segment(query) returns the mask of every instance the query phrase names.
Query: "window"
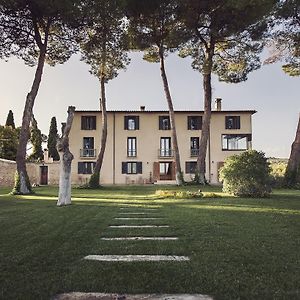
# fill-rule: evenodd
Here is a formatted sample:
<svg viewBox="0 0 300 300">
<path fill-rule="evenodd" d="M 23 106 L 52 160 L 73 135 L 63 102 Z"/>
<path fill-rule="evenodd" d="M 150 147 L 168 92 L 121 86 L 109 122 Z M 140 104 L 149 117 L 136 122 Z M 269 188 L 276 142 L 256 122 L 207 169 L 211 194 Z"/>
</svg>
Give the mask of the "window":
<svg viewBox="0 0 300 300">
<path fill-rule="evenodd" d="M 84 137 L 83 140 L 83 147 L 80 152 L 80 156 L 83 157 L 95 157 L 94 141 L 94 137 Z"/>
<path fill-rule="evenodd" d="M 124 116 L 124 129 L 127 130 L 139 130 L 139 116 Z"/>
<path fill-rule="evenodd" d="M 170 121 L 169 116 L 159 116 L 159 130 L 170 130 Z"/>
<path fill-rule="evenodd" d="M 225 129 L 240 129 L 240 116 L 225 116 Z"/>
<path fill-rule="evenodd" d="M 78 174 L 92 174 L 96 163 L 94 162 L 78 162 Z"/>
<path fill-rule="evenodd" d="M 191 137 L 190 140 L 190 150 L 191 152 L 190 151 L 191 156 L 198 156 L 199 152 L 199 137 Z"/>
<path fill-rule="evenodd" d="M 159 165 L 159 171 L 160 175 L 171 175 L 172 173 L 172 163 L 170 162 L 160 162 Z"/>
<path fill-rule="evenodd" d="M 202 128 L 202 116 L 188 116 L 187 118 L 188 126 L 188 130 L 201 130 Z"/>
<path fill-rule="evenodd" d="M 160 149 L 159 151 L 160 157 L 170 157 L 174 154 L 172 154 L 171 141 L 171 137 L 161 137 L 160 142 Z"/>
<path fill-rule="evenodd" d="M 95 130 L 96 128 L 96 116 L 82 116 L 81 119 L 81 129 L 84 130 Z"/>
<path fill-rule="evenodd" d="M 197 165 L 197 162 L 195 161 L 191 161 L 189 162 L 185 162 L 185 173 L 188 174 L 195 174 Z"/>
<path fill-rule="evenodd" d="M 122 174 L 142 174 L 142 162 L 122 162 Z"/>
<path fill-rule="evenodd" d="M 252 139 L 252 135 L 250 134 L 235 134 L 227 135 L 223 134 L 222 137 L 222 150 L 247 150 L 248 148 L 248 141 L 249 143 Z"/>
<path fill-rule="evenodd" d="M 130 157 L 136 157 L 137 153 L 136 146 L 136 137 L 128 137 L 127 140 L 127 156 Z"/>
</svg>

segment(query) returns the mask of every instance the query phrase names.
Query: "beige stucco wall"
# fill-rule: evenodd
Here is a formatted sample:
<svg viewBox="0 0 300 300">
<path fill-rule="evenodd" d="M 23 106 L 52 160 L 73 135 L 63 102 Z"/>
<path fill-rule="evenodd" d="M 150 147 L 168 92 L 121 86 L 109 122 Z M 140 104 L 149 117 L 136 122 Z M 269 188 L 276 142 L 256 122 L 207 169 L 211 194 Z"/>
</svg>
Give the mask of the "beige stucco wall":
<svg viewBox="0 0 300 300">
<path fill-rule="evenodd" d="M 101 175 L 101 183 L 106 184 L 120 184 L 149 182 L 153 172 L 153 162 L 172 161 L 172 158 L 158 158 L 158 152 L 161 137 L 171 137 L 171 130 L 159 130 L 159 116 L 169 114 L 160 112 L 136 112 L 108 112 L 108 135 L 106 148 Z M 211 122 L 210 146 L 207 155 L 206 177 L 213 183 L 218 183 L 218 175 L 217 166 L 219 162 L 223 162 L 229 155 L 240 153 L 240 151 L 222 151 L 221 134 L 235 134 L 239 133 L 248 134 L 252 134 L 251 121 L 252 111 L 245 111 L 229 112 L 223 111 L 221 112 L 213 112 Z M 70 134 L 70 150 L 74 155 L 74 159 L 72 163 L 72 179 L 73 183 L 86 183 L 90 175 L 81 174 L 77 174 L 78 166 L 78 161 L 96 161 L 96 157 L 92 158 L 80 158 L 80 150 L 83 146 L 83 137 L 94 137 L 94 143 L 97 150 L 96 155 L 99 153 L 101 132 L 101 116 L 100 112 L 79 112 L 75 113 L 73 124 Z M 201 137 L 201 130 L 187 130 L 187 116 L 196 115 L 204 115 L 200 112 L 176 112 L 175 117 L 179 147 L 181 158 L 181 166 L 185 180 L 191 180 L 194 176 L 190 174 L 185 174 L 185 161 L 196 161 L 196 157 L 190 157 L 190 137 Z M 143 174 L 122 174 L 122 162 L 127 162 L 130 161 L 141 161 L 143 164 Z M 235 130 L 225 130 L 225 116 L 238 115 L 241 117 L 241 129 Z M 94 116 L 97 115 L 97 130 L 81 130 L 81 116 Z M 139 116 L 139 130 L 124 130 L 124 116 L 135 115 Z M 127 137 L 137 137 L 137 157 L 127 157 Z"/>
<path fill-rule="evenodd" d="M 31 184 L 40 184 L 40 178 L 41 174 L 40 167 L 43 165 L 48 167 L 48 185 L 54 185 L 59 183 L 59 162 L 55 162 L 53 163 L 45 164 L 39 163 L 27 163 L 26 165 L 27 171 Z M 14 186 L 14 180 L 16 169 L 16 162 L 3 159 L 0 159 L 0 186 Z"/>
</svg>

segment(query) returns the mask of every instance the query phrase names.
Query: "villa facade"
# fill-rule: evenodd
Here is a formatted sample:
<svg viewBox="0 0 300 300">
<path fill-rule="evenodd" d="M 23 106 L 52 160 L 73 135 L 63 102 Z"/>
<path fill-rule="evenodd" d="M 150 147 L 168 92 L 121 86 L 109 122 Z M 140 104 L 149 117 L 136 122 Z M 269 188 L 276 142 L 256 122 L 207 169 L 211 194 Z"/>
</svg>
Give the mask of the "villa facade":
<svg viewBox="0 0 300 300">
<path fill-rule="evenodd" d="M 172 136 L 168 111 L 148 111 L 143 107 L 136 111 L 108 111 L 108 132 L 106 148 L 100 178 L 102 184 L 134 184 L 157 183 L 175 183 L 175 172 L 174 151 L 172 147 Z M 222 111 L 221 102 L 218 98 L 216 105 L 216 109 L 212 111 L 210 131 L 206 162 L 206 179 L 213 184 L 219 184 L 219 176 L 218 171 L 227 157 L 252 148 L 252 115 L 256 112 L 252 110 Z M 70 134 L 70 150 L 74 156 L 72 164 L 72 183 L 82 184 L 87 182 L 93 170 L 99 152 L 101 135 L 101 111 L 76 111 Z M 181 159 L 181 167 L 186 181 L 191 181 L 194 176 L 202 128 L 203 111 L 175 111 L 175 118 L 178 142 Z"/>
</svg>

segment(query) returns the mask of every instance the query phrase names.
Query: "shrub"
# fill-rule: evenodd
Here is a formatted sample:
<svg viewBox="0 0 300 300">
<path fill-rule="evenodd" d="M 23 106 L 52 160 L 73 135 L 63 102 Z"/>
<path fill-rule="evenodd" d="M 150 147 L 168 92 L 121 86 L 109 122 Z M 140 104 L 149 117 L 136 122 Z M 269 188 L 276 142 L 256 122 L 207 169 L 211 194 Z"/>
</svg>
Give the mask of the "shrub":
<svg viewBox="0 0 300 300">
<path fill-rule="evenodd" d="M 239 155 L 235 155 L 230 157 L 226 159 L 225 163 L 220 172 L 220 177 L 223 182 L 223 191 L 237 196 L 258 197 L 265 197 L 269 195 L 271 191 L 270 184 L 270 168 L 266 158 L 263 152 L 259 152 L 254 150 L 249 150 L 251 151 L 246 151 Z"/>
<path fill-rule="evenodd" d="M 155 193 L 155 195 L 160 197 L 161 198 L 170 198 L 183 199 L 200 198 L 204 196 L 200 190 L 196 192 L 186 191 L 180 191 L 162 190 L 157 190 Z"/>
<path fill-rule="evenodd" d="M 270 169 L 271 183 L 272 187 L 281 188 L 285 186 L 285 174 L 287 166 L 287 162 L 283 160 L 277 159 L 269 159 L 270 165 Z"/>
</svg>

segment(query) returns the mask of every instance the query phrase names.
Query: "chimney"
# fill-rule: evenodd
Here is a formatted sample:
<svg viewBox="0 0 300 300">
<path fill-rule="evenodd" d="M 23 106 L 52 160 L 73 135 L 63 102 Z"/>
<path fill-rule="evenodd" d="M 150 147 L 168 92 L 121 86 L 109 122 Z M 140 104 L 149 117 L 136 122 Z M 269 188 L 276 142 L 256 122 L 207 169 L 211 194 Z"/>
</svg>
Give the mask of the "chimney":
<svg viewBox="0 0 300 300">
<path fill-rule="evenodd" d="M 48 149 L 44 149 L 44 162 L 48 162 L 49 158 L 49 154 Z"/>
<path fill-rule="evenodd" d="M 140 106 L 140 110 L 143 111 L 145 111 L 145 106 Z"/>
<path fill-rule="evenodd" d="M 222 109 L 222 98 L 216 98 L 215 101 L 215 110 L 217 111 L 221 111 Z"/>
</svg>

